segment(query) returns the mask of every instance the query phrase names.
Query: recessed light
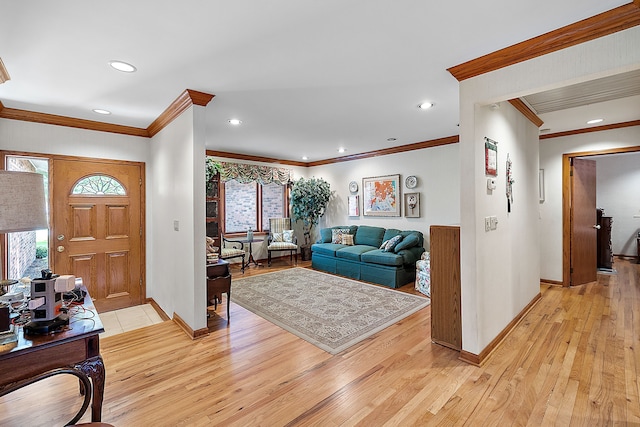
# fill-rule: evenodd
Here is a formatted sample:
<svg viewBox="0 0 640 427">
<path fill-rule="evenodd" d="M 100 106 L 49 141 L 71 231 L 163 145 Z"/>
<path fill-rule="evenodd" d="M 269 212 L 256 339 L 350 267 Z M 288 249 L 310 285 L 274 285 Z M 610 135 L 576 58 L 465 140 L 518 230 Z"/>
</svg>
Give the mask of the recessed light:
<svg viewBox="0 0 640 427">
<path fill-rule="evenodd" d="M 339 147 L 341 148 L 338 148 L 338 152 L 340 153 L 344 153 L 346 150 L 347 149 L 343 147 Z"/>
<path fill-rule="evenodd" d="M 599 123 L 605 120 L 601 118 L 597 119 L 593 119 L 586 122 L 588 124 L 594 124 Z"/>
<path fill-rule="evenodd" d="M 111 113 L 110 111 L 102 109 L 93 109 L 92 111 L 99 114 L 104 115 L 110 115 Z"/>
<path fill-rule="evenodd" d="M 233 125 L 237 125 L 236 126 L 241 124 L 242 122 L 241 120 L 237 119 L 230 119 L 228 120 L 229 124 Z"/>
<path fill-rule="evenodd" d="M 545 133 L 550 132 L 551 129 L 549 128 L 542 128 L 544 129 L 540 129 L 540 133 Z"/>
<path fill-rule="evenodd" d="M 123 72 L 132 73 L 136 71 L 137 69 L 136 67 L 128 63 L 122 61 L 112 60 L 114 61 L 109 61 L 109 65 L 113 68 L 119 71 Z"/>
<path fill-rule="evenodd" d="M 431 102 L 425 102 L 418 105 L 418 108 L 423 109 L 427 109 L 431 108 L 435 106 L 435 104 Z"/>
<path fill-rule="evenodd" d="M 308 160 L 308 156 L 302 156 L 302 160 Z"/>
<path fill-rule="evenodd" d="M 397 138 L 396 138 L 390 137 L 392 138 L 387 138 L 388 143 L 389 142 L 392 142 L 397 140 Z"/>
</svg>

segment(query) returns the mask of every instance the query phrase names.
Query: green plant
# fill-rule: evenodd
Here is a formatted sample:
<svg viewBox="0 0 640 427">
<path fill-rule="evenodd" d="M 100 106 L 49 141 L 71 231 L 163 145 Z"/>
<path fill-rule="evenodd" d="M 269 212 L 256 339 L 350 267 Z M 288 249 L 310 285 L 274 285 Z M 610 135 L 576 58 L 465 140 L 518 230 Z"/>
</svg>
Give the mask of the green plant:
<svg viewBox="0 0 640 427">
<path fill-rule="evenodd" d="M 214 160 L 210 157 L 206 157 L 206 188 L 207 192 L 211 191 L 213 184 L 213 180 L 216 175 L 221 169 L 222 166 L 220 162 Z"/>
<path fill-rule="evenodd" d="M 313 178 L 307 179 L 301 178 L 295 181 L 292 188 L 290 197 L 292 218 L 296 221 L 302 220 L 306 247 L 310 245 L 310 236 L 312 227 L 318 224 L 319 219 L 324 213 L 331 195 L 330 188 L 330 184 L 325 181 L 321 178 Z"/>
<path fill-rule="evenodd" d="M 41 259 L 46 258 L 48 254 L 48 250 L 47 247 L 43 246 L 37 246 L 36 249 L 36 258 Z"/>
</svg>

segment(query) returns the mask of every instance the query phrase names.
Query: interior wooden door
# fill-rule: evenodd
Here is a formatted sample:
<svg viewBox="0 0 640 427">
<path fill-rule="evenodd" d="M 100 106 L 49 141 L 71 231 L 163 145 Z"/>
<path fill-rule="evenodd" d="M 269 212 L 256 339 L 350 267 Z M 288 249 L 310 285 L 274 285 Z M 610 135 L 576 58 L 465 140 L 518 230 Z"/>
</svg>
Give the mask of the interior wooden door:
<svg viewBox="0 0 640 427">
<path fill-rule="evenodd" d="M 579 285 L 592 282 L 597 280 L 597 231 L 596 226 L 597 222 L 596 215 L 596 161 L 574 158 L 572 169 L 571 212 L 571 285 Z"/>
<path fill-rule="evenodd" d="M 72 274 L 82 278 L 99 311 L 107 311 L 140 304 L 144 297 L 142 289 L 141 239 L 142 231 L 141 190 L 141 166 L 137 164 L 79 160 L 55 159 L 52 168 L 52 222 L 53 272 L 57 274 Z"/>
</svg>

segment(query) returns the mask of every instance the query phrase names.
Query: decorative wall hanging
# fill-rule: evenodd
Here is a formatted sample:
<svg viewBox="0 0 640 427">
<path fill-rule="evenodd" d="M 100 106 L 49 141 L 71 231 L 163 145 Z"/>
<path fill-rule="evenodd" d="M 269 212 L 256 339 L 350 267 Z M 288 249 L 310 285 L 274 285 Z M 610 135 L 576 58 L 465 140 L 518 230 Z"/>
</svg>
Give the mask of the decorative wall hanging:
<svg viewBox="0 0 640 427">
<path fill-rule="evenodd" d="M 351 195 L 353 196 L 348 196 L 348 216 L 353 217 L 358 217 L 360 216 L 359 209 L 359 196 L 357 195 Z"/>
<path fill-rule="evenodd" d="M 512 174 L 512 163 L 509 157 L 509 154 L 507 154 L 506 169 L 506 190 L 507 204 L 508 212 L 511 213 L 511 206 L 514 202 L 512 185 L 515 181 Z"/>
<path fill-rule="evenodd" d="M 412 218 L 416 218 L 420 217 L 420 193 L 405 193 L 404 197 L 405 205 L 405 217 Z"/>
<path fill-rule="evenodd" d="M 491 176 L 497 176 L 497 146 L 498 142 L 492 140 L 486 137 L 485 138 L 485 174 Z"/>
<path fill-rule="evenodd" d="M 365 216 L 400 216 L 401 212 L 400 175 L 390 175 L 378 177 L 363 178 L 363 208 Z"/>
</svg>

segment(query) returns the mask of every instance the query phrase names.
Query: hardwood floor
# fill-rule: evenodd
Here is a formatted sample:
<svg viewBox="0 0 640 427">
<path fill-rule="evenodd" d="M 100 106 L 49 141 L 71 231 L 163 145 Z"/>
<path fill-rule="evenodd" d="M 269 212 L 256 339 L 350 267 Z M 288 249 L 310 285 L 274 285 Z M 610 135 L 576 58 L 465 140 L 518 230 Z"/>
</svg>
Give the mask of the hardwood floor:
<svg viewBox="0 0 640 427">
<path fill-rule="evenodd" d="M 334 357 L 232 303 L 230 323 L 225 322 L 226 309 L 219 306 L 208 337 L 192 341 L 171 321 L 100 340 L 107 373 L 103 421 L 119 426 L 180 426 L 385 425 L 640 425 L 640 265 L 616 259 L 617 275 L 598 275 L 598 282 L 570 289 L 541 285 L 542 298 L 499 346 L 483 367 L 474 367 L 458 360 L 458 353 L 430 342 L 430 307 L 424 309 Z M 19 397 L 16 392 L 0 404 L 0 425 L 45 425 L 50 418 L 27 423 L 17 413 L 42 412 L 53 395 L 66 401 L 77 398 L 77 383 L 71 380 L 69 384 L 42 384 Z M 283 268 L 284 260 L 269 268 L 249 269 L 245 276 Z M 57 403 L 52 412 L 71 405 Z M 411 284 L 401 290 L 414 293 Z M 243 275 L 234 270 L 234 279 Z"/>
</svg>

